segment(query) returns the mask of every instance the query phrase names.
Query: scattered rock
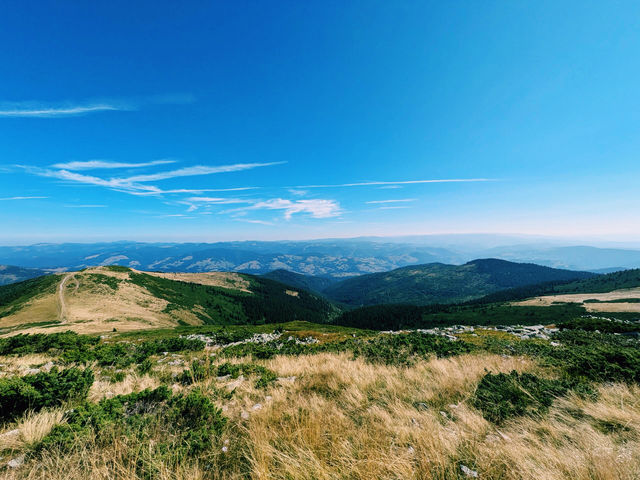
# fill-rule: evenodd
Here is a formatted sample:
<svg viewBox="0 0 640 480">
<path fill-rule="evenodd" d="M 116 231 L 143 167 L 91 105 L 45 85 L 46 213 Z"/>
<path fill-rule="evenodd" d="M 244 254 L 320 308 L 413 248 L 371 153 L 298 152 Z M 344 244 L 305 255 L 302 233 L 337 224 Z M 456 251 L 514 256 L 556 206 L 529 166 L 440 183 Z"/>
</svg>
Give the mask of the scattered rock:
<svg viewBox="0 0 640 480">
<path fill-rule="evenodd" d="M 36 368 L 27 368 L 25 372 L 26 375 L 34 375 L 40 373 L 40 369 Z"/>
<path fill-rule="evenodd" d="M 449 418 L 446 412 L 444 411 L 440 411 L 440 413 L 439 411 L 440 415 L 446 419 L 448 419 Z"/>
<path fill-rule="evenodd" d="M 18 429 L 13 429 L 0 435 L 0 439 L 5 439 L 12 438 L 18 436 L 20 432 L 19 431 Z"/>
<path fill-rule="evenodd" d="M 468 477 L 477 478 L 478 476 L 478 472 L 469 468 L 466 466 L 461 464 L 460 467 L 462 472 Z"/>
<path fill-rule="evenodd" d="M 249 419 L 249 413 L 245 411 L 242 411 L 241 414 L 241 418 L 246 420 Z"/>
<path fill-rule="evenodd" d="M 21 455 L 21 456 L 15 458 L 11 460 L 6 465 L 10 468 L 17 468 L 24 464 L 25 459 L 25 455 Z"/>
<path fill-rule="evenodd" d="M 411 446 L 409 446 L 408 448 L 408 452 L 411 456 L 412 455 L 415 453 L 415 449 Z"/>
<path fill-rule="evenodd" d="M 228 447 L 227 446 L 223 446 L 221 450 L 222 450 L 223 453 L 226 453 L 228 451 Z"/>
<path fill-rule="evenodd" d="M 48 372 L 49 371 L 54 367 L 54 364 L 51 360 L 41 367 L 41 368 Z"/>
<path fill-rule="evenodd" d="M 263 408 L 262 404 L 258 403 L 256 404 L 252 407 L 252 410 L 257 411 L 262 409 Z"/>
</svg>

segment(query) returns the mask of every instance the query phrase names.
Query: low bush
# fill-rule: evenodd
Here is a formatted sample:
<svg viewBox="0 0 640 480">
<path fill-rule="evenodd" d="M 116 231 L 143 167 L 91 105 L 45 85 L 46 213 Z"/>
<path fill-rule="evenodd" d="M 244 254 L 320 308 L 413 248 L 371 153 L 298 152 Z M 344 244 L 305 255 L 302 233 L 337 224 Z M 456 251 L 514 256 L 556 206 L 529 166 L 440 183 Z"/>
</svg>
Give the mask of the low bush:
<svg viewBox="0 0 640 480">
<path fill-rule="evenodd" d="M 233 378 L 237 378 L 241 375 L 250 376 L 257 376 L 258 378 L 255 385 L 258 388 L 263 388 L 274 382 L 277 378 L 277 375 L 272 371 L 260 365 L 243 363 L 239 364 L 224 363 L 217 367 L 217 376 L 222 376 L 229 375 Z"/>
<path fill-rule="evenodd" d="M 55 426 L 36 448 L 36 452 L 41 454 L 50 449 L 67 451 L 90 440 L 108 447 L 116 437 L 127 437 L 140 447 L 146 449 L 146 454 L 137 458 L 158 457 L 180 459 L 184 457 L 197 455 L 210 448 L 220 435 L 225 427 L 226 419 L 221 412 L 201 390 L 195 389 L 184 395 L 173 395 L 165 385 L 153 390 L 148 390 L 103 400 L 95 404 L 86 401 L 66 414 L 66 423 Z M 150 477 L 151 462 L 141 462 L 137 467 L 142 477 Z"/>
<path fill-rule="evenodd" d="M 11 354 L 22 355 L 34 353 L 51 353 L 58 354 L 70 351 L 86 351 L 99 342 L 99 338 L 85 335 L 80 335 L 74 332 L 69 331 L 60 333 L 46 334 L 21 334 L 0 339 L 0 355 L 7 355 Z"/>
<path fill-rule="evenodd" d="M 636 323 L 630 323 L 600 318 L 578 318 L 558 324 L 557 326 L 562 330 L 571 330 L 598 331 L 604 333 L 615 333 L 636 332 L 640 331 L 640 324 Z"/>
<path fill-rule="evenodd" d="M 237 378 L 241 375 L 249 377 L 258 377 L 255 384 L 256 388 L 263 388 L 274 382 L 278 376 L 272 371 L 260 365 L 245 363 L 236 364 L 226 363 L 217 366 L 210 366 L 196 360 L 192 362 L 190 369 L 185 370 L 178 378 L 180 382 L 186 385 L 192 384 L 203 380 L 212 376 L 218 376 L 220 377 L 229 375 L 232 378 Z"/>
<path fill-rule="evenodd" d="M 434 355 L 438 357 L 444 357 L 471 352 L 474 346 L 461 341 L 453 341 L 445 337 L 415 332 L 404 334 L 396 334 L 380 336 L 368 341 L 358 343 L 354 351 L 355 356 L 362 356 L 368 361 L 375 363 L 383 363 L 391 365 L 407 365 L 412 363 L 415 358 L 422 358 Z"/>
<path fill-rule="evenodd" d="M 89 369 L 84 370 L 73 368 L 60 371 L 55 368 L 48 372 L 41 372 L 37 374 L 19 377 L 0 378 L 0 420 L 9 420 L 29 410 L 37 411 L 45 407 L 57 406 L 67 401 L 85 398 L 94 380 L 93 372 Z"/>
<path fill-rule="evenodd" d="M 501 373 L 497 374 L 487 373 L 480 382 L 471 403 L 482 412 L 484 418 L 494 423 L 499 424 L 512 417 L 526 415 L 538 415 L 546 412 L 556 397 L 563 395 L 567 392 L 568 386 L 560 380 L 547 380 L 528 373 L 519 374 L 515 370 L 508 374 Z"/>
<path fill-rule="evenodd" d="M 96 360 L 99 366 L 111 366 L 119 368 L 124 368 L 134 364 L 140 364 L 151 356 L 166 352 L 191 351 L 200 351 L 204 349 L 206 343 L 197 339 L 189 339 L 180 337 L 147 341 L 139 343 L 122 342 L 112 343 L 101 342 L 90 349 L 82 350 L 78 349 L 65 351 L 62 355 L 62 359 L 69 362 L 85 363 Z"/>
</svg>

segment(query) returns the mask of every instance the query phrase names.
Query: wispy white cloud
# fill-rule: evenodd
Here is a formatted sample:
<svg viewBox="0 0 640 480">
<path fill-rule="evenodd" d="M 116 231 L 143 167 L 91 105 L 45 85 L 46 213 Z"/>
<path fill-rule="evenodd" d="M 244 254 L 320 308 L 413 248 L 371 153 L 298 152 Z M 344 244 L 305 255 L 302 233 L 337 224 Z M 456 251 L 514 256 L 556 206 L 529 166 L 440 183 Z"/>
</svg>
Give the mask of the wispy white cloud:
<svg viewBox="0 0 640 480">
<path fill-rule="evenodd" d="M 44 118 L 77 116 L 110 111 L 128 111 L 137 110 L 149 105 L 180 105 L 193 103 L 196 99 L 193 95 L 186 93 L 168 94 L 138 97 L 123 99 L 98 99 L 70 102 L 60 102 L 52 103 L 31 101 L 13 102 L 0 102 L 0 117 L 21 117 Z"/>
<path fill-rule="evenodd" d="M 234 220 L 247 223 L 265 225 L 273 226 L 275 224 L 272 222 L 261 220 L 251 219 L 237 218 Z"/>
<path fill-rule="evenodd" d="M 43 196 L 13 196 L 15 197 L 10 197 L 0 198 L 0 201 L 17 201 L 21 200 L 42 199 L 46 199 L 49 197 Z"/>
<path fill-rule="evenodd" d="M 0 107 L 0 117 L 40 117 L 44 118 L 51 117 L 60 117 L 84 115 L 99 112 L 129 110 L 126 106 L 105 103 L 97 104 L 74 105 L 58 106 L 33 106 L 33 104 L 23 104 L 11 104 L 14 106 L 8 106 Z"/>
<path fill-rule="evenodd" d="M 75 161 L 63 163 L 58 163 L 51 166 L 54 168 L 77 171 L 80 170 L 107 169 L 132 168 L 138 168 L 175 163 L 175 160 L 160 160 L 138 163 L 133 163 L 115 162 L 100 160 L 92 160 L 88 161 Z"/>
<path fill-rule="evenodd" d="M 295 196 L 304 196 L 308 194 L 308 191 L 305 190 L 289 189 L 289 193 Z"/>
<path fill-rule="evenodd" d="M 153 185 L 147 185 L 146 182 L 164 180 L 178 177 L 207 175 L 247 170 L 281 164 L 287 162 L 272 162 L 268 163 L 251 163 L 210 166 L 197 166 L 145 175 L 139 175 L 121 178 L 104 178 L 92 175 L 87 175 L 64 169 L 59 170 L 17 165 L 28 172 L 36 175 L 89 185 L 99 186 L 134 195 L 160 195 L 170 193 L 183 193 L 200 194 L 204 192 L 223 191 L 239 191 L 253 189 L 257 187 L 241 187 L 225 189 L 175 189 L 165 190 Z"/>
<path fill-rule="evenodd" d="M 411 198 L 409 199 L 394 199 L 382 200 L 368 201 L 364 203 L 369 204 L 383 204 L 400 203 L 404 203 L 413 202 L 417 200 L 415 198 Z"/>
<path fill-rule="evenodd" d="M 310 185 L 300 185 L 293 188 L 327 188 L 346 187 L 369 186 L 392 186 L 401 185 L 418 184 L 441 183 L 457 183 L 480 182 L 486 182 L 495 181 L 495 179 L 479 178 L 473 178 L 469 179 L 440 179 L 418 180 L 394 181 L 382 181 L 360 182 L 354 183 L 332 184 Z"/>
<path fill-rule="evenodd" d="M 213 166 L 198 166 L 188 167 L 172 171 L 160 172 L 154 174 L 140 175 L 134 176 L 121 180 L 129 183 L 134 182 L 148 182 L 188 176 L 195 176 L 242 171 L 262 167 L 279 165 L 287 162 L 269 162 L 267 163 L 246 163 L 225 165 Z"/>
<path fill-rule="evenodd" d="M 214 197 L 191 197 L 186 199 L 187 202 L 199 203 L 210 204 L 230 204 L 247 203 L 251 203 L 251 201 L 243 199 L 232 198 Z"/>
<path fill-rule="evenodd" d="M 410 207 L 406 206 L 381 206 L 383 207 L 378 207 L 377 210 L 385 210 L 402 209 L 407 209 Z"/>
<path fill-rule="evenodd" d="M 64 205 L 64 207 L 69 208 L 107 208 L 107 205 L 93 204 L 80 204 L 78 205 Z"/>
<path fill-rule="evenodd" d="M 154 191 L 150 192 L 140 192 L 134 193 L 137 195 L 150 195 L 173 194 L 200 194 L 214 192 L 227 192 L 238 191 L 255 190 L 261 187 L 235 187 L 233 188 L 211 189 L 174 189 L 166 190 L 158 189 Z"/>
<path fill-rule="evenodd" d="M 278 198 L 265 201 L 258 202 L 244 210 L 257 210 L 261 209 L 276 210 L 283 210 L 285 219 L 290 220 L 293 214 L 302 213 L 306 213 L 315 218 L 325 218 L 334 217 L 340 215 L 341 211 L 339 204 L 335 200 L 321 199 L 291 200 Z"/>
</svg>

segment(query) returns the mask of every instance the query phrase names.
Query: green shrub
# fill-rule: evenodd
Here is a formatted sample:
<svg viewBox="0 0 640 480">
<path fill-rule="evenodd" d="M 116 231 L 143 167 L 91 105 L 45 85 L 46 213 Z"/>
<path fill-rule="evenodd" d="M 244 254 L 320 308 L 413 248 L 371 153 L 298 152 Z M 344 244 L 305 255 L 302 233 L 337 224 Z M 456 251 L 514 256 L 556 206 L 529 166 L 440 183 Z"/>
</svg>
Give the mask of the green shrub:
<svg viewBox="0 0 640 480">
<path fill-rule="evenodd" d="M 217 371 L 217 376 L 222 376 L 229 375 L 233 378 L 237 378 L 241 375 L 250 376 L 258 376 L 255 386 L 258 388 L 263 388 L 277 380 L 277 375 L 272 371 L 262 366 L 254 364 L 237 364 L 225 363 L 218 366 Z"/>
<path fill-rule="evenodd" d="M 118 368 L 124 368 L 134 364 L 140 364 L 151 356 L 166 352 L 191 351 L 200 351 L 204 349 L 206 343 L 197 339 L 189 339 L 181 337 L 175 337 L 159 340 L 154 340 L 138 343 L 124 342 L 110 343 L 102 342 L 95 345 L 92 349 L 80 350 L 79 349 L 66 351 L 62 354 L 62 359 L 68 362 L 86 363 L 95 360 L 101 366 L 110 366 Z"/>
<path fill-rule="evenodd" d="M 72 351 L 86 351 L 99 342 L 99 338 L 85 335 L 80 335 L 74 332 L 69 331 L 60 333 L 46 334 L 21 334 L 0 339 L 0 355 L 6 355 L 13 354 L 22 355 L 34 353 L 52 353 L 57 354 Z"/>
<path fill-rule="evenodd" d="M 546 412 L 556 397 L 563 395 L 567 392 L 568 388 L 564 382 L 557 380 L 547 380 L 528 373 L 520 374 L 513 370 L 510 374 L 486 374 L 480 382 L 473 397 L 472 402 L 475 407 L 482 411 L 484 418 L 494 423 L 499 424 L 512 417 L 526 415 L 538 415 Z"/>
<path fill-rule="evenodd" d="M 445 337 L 415 332 L 404 334 L 396 334 L 379 336 L 369 341 L 359 343 L 354 350 L 354 355 L 361 355 L 368 361 L 375 363 L 406 365 L 411 363 L 415 357 L 426 357 L 433 355 L 440 357 L 445 357 L 470 352 L 473 348 L 470 344 L 460 341 L 453 341 Z"/>
<path fill-rule="evenodd" d="M 199 361 L 196 360 L 192 362 L 190 369 L 186 370 L 179 376 L 178 380 L 182 383 L 187 385 L 201 381 L 213 375 L 218 376 L 224 376 L 228 375 L 233 378 L 237 378 L 241 375 L 258 377 L 255 386 L 258 388 L 263 388 L 274 382 L 278 376 L 272 371 L 260 365 L 244 363 L 237 364 L 225 363 L 215 367 L 210 367 Z"/>
<path fill-rule="evenodd" d="M 19 377 L 0 378 L 0 420 L 10 420 L 30 409 L 36 411 L 46 407 L 57 406 L 69 400 L 85 398 L 94 380 L 93 372 L 89 369 L 82 370 L 74 368 L 59 371 L 55 368 L 48 372 L 41 372 L 35 375 Z"/>
<path fill-rule="evenodd" d="M 96 404 L 85 402 L 66 414 L 66 423 L 55 426 L 36 448 L 36 452 L 41 453 L 49 449 L 68 450 L 91 439 L 106 446 L 110 445 L 116 436 L 122 435 L 134 440 L 140 445 L 146 445 L 147 453 L 151 452 L 152 456 L 171 456 L 177 459 L 187 456 L 197 455 L 212 447 L 213 442 L 220 436 L 226 424 L 226 419 L 221 412 L 201 390 L 195 389 L 185 395 L 173 395 L 165 385 L 153 390 L 147 390 L 102 400 Z M 151 466 L 146 464 L 138 465 L 145 473 Z M 156 437 L 161 431 L 161 438 Z M 150 441 L 155 434 L 155 441 Z"/>
<path fill-rule="evenodd" d="M 558 324 L 557 326 L 562 330 L 579 330 L 590 331 L 592 332 L 597 330 L 604 333 L 612 333 L 635 332 L 640 331 L 640 324 L 636 323 L 629 323 L 599 318 L 578 318 Z"/>
</svg>

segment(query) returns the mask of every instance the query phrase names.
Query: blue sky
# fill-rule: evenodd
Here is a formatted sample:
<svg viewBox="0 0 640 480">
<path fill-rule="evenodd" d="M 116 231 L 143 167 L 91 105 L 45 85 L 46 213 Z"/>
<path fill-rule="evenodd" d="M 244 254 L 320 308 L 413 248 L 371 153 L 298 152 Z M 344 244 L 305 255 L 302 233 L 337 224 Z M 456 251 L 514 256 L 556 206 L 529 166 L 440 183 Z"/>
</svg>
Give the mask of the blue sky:
<svg viewBox="0 0 640 480">
<path fill-rule="evenodd" d="M 340 236 L 483 232 L 610 237 L 624 239 L 640 237 L 640 4 L 636 2 L 540 1 L 524 2 L 313 2 L 43 2 L 4 2 L 0 7 L 0 146 L 0 243 L 31 243 L 40 241 L 290 239 Z"/>
</svg>

